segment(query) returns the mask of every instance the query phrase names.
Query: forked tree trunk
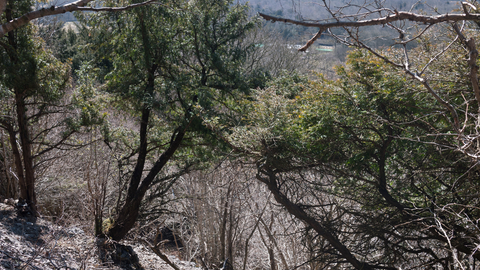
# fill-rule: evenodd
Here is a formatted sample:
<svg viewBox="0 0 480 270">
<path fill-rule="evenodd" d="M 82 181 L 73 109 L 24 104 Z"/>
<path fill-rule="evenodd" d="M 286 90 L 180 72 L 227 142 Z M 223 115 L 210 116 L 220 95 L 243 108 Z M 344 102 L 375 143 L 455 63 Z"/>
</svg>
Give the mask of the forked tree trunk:
<svg viewBox="0 0 480 270">
<path fill-rule="evenodd" d="M 136 165 L 131 177 L 125 201 L 116 218 L 113 226 L 106 234 L 113 239 L 118 241 L 124 238 L 128 232 L 134 225 L 139 214 L 141 203 L 147 191 L 150 187 L 157 174 L 163 169 L 167 162 L 171 159 L 183 140 L 187 127 L 180 127 L 175 130 L 172 135 L 169 146 L 158 159 L 142 181 L 142 176 L 145 169 L 145 163 L 148 151 L 148 124 L 151 111 L 148 105 L 144 104 L 143 106 L 140 127 L 140 145 Z M 150 39 L 144 19 L 144 15 L 138 11 L 137 17 L 142 38 L 147 76 L 147 84 L 143 94 L 153 96 L 155 85 L 155 75 L 157 71 L 158 65 L 153 61 L 154 57 L 151 51 Z"/>
<path fill-rule="evenodd" d="M 115 220 L 114 226 L 107 232 L 108 236 L 114 240 L 119 241 L 125 237 L 128 232 L 134 225 L 138 217 L 140 207 L 141 199 L 136 199 L 129 201 L 126 200 L 120 212 Z"/>
<path fill-rule="evenodd" d="M 141 184 L 138 183 L 138 179 L 134 178 L 135 172 L 133 174 L 129 186 L 127 197 L 122 207 L 115 220 L 114 226 L 107 232 L 107 235 L 114 240 L 118 241 L 124 238 L 128 232 L 134 225 L 138 217 L 141 203 L 147 191 L 158 173 L 163 169 L 167 162 L 171 159 L 181 143 L 186 132 L 186 128 L 179 128 L 174 133 L 168 149 L 167 148 L 158 159 L 150 170 L 147 176 L 142 180 Z M 143 167 L 142 165 L 141 171 L 143 171 Z"/>
</svg>

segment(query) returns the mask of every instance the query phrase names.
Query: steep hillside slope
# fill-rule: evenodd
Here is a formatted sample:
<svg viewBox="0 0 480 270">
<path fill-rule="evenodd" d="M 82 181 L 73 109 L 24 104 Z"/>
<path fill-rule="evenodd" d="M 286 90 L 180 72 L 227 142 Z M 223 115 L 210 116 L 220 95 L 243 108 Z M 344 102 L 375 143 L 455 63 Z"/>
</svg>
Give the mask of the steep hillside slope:
<svg viewBox="0 0 480 270">
<path fill-rule="evenodd" d="M 169 270 L 173 269 L 144 245 L 139 243 L 129 242 L 128 246 L 116 244 L 107 240 L 97 239 L 85 232 L 80 225 L 76 226 L 62 227 L 41 218 L 34 220 L 30 217 L 25 217 L 18 215 L 13 206 L 0 203 L 0 270 L 7 269 L 133 269 L 152 269 Z M 185 270 L 199 270 L 194 263 L 181 261 L 173 256 L 168 256 L 170 260 Z"/>
</svg>

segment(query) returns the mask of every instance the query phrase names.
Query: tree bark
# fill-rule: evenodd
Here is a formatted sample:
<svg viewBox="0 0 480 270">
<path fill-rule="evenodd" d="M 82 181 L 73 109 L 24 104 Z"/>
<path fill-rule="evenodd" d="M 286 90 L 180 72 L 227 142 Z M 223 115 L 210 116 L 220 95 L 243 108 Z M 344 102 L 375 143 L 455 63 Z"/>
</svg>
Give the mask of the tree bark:
<svg viewBox="0 0 480 270">
<path fill-rule="evenodd" d="M 28 124 L 26 112 L 27 111 L 25 103 L 23 91 L 15 88 L 15 97 L 17 117 L 20 141 L 21 142 L 24 174 L 24 181 L 20 182 L 20 197 L 25 200 L 33 214 L 38 215 L 36 202 L 35 184 L 34 163 L 32 154 L 32 150 Z"/>
<path fill-rule="evenodd" d="M 155 163 L 141 183 L 138 189 L 129 188 L 129 196 L 127 196 L 126 200 L 115 221 L 114 226 L 106 234 L 114 240 L 118 241 L 124 238 L 128 232 L 134 225 L 138 217 L 141 203 L 147 191 L 155 177 L 164 167 L 168 161 L 172 158 L 175 152 L 180 145 L 186 132 L 186 128 L 179 128 L 172 136 L 169 148 L 165 150 Z M 132 175 L 131 183 L 138 186 L 138 185 Z"/>
<path fill-rule="evenodd" d="M 10 144 L 13 157 L 13 162 L 15 166 L 16 176 L 18 182 L 18 186 L 22 184 L 25 185 L 25 181 L 23 168 L 21 155 L 17 145 L 16 134 L 16 133 L 13 127 L 10 123 L 2 123 L 3 128 L 4 127 L 8 134 L 9 138 L 9 142 Z M 18 196 L 16 188 L 17 185 L 14 185 L 15 189 L 14 192 L 8 197 L 15 198 Z M 9 173 L 6 171 L 6 175 L 7 174 Z M 6 167 L 5 170 L 7 170 L 7 169 Z M 4 152 L 6 152 L 5 149 Z"/>
<path fill-rule="evenodd" d="M 223 199 L 221 203 L 222 206 L 223 204 L 223 213 L 221 221 L 220 234 L 220 261 L 225 261 L 226 257 L 227 257 L 226 252 L 227 248 L 226 247 L 226 239 L 227 227 L 229 204 L 229 200 L 231 189 L 231 182 L 228 187 L 226 195 Z"/>
</svg>

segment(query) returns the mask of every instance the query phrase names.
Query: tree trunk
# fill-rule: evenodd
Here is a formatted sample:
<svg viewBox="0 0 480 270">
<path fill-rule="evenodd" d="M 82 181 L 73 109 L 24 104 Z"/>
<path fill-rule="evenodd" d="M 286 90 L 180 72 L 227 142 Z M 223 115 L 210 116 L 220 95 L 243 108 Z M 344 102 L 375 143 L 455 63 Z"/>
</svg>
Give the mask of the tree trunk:
<svg viewBox="0 0 480 270">
<path fill-rule="evenodd" d="M 285 207 L 288 212 L 315 230 L 317 234 L 321 236 L 327 240 L 333 248 L 337 250 L 345 260 L 349 262 L 355 269 L 362 270 L 369 270 L 374 268 L 367 263 L 359 261 L 341 241 L 337 237 L 314 218 L 311 216 L 300 207 L 287 198 L 280 190 L 277 184 L 277 178 L 271 170 L 266 169 L 257 174 L 257 179 L 266 184 L 268 188 L 273 195 L 276 201 Z M 261 177 L 260 173 L 266 175 L 266 177 Z M 385 267 L 385 269 L 394 269 L 396 268 Z"/>
<path fill-rule="evenodd" d="M 25 87 L 21 82 L 14 82 L 18 85 L 12 87 L 14 91 L 17 118 L 18 130 L 22 151 L 21 152 L 22 161 L 19 162 L 19 152 L 16 146 L 15 137 L 11 137 L 12 150 L 14 151 L 16 165 L 19 176 L 20 198 L 24 200 L 28 205 L 31 211 L 35 216 L 38 215 L 36 203 L 35 185 L 34 164 L 32 153 L 32 149 L 26 112 L 27 110 L 25 102 L 27 89 Z M 15 65 L 19 64 L 21 68 L 25 68 L 19 58 L 20 52 L 17 52 L 18 47 L 13 32 L 8 34 L 8 44 L 13 50 L 7 50 L 9 58 Z M 13 0 L 7 2 L 9 6 L 5 11 L 5 16 L 8 22 L 13 19 L 12 12 Z M 14 78 L 17 80 L 34 80 L 35 73 L 22 72 L 23 75 L 28 74 L 28 76 L 24 78 Z M 20 171 L 23 170 L 23 177 L 21 177 Z"/>
<path fill-rule="evenodd" d="M 138 217 L 141 204 L 142 201 L 151 184 L 158 173 L 163 169 L 167 162 L 171 159 L 181 143 L 186 132 L 186 128 L 179 128 L 172 136 L 169 148 L 165 150 L 155 163 L 147 175 L 143 180 L 140 185 L 138 184 L 136 179 L 132 176 L 129 189 L 129 193 L 122 208 L 118 214 L 113 227 L 106 234 L 115 241 L 119 241 L 125 237 L 128 232 L 134 225 Z M 133 189 L 131 185 L 140 186 L 136 189 Z"/>
<path fill-rule="evenodd" d="M 20 141 L 21 142 L 24 174 L 24 181 L 19 182 L 20 190 L 20 198 L 24 200 L 28 205 L 30 209 L 33 214 L 38 215 L 36 201 L 35 185 L 34 164 L 32 153 L 31 141 L 30 138 L 26 113 L 27 109 L 25 104 L 24 95 L 19 89 L 15 89 L 15 96 L 17 117 Z"/>
<path fill-rule="evenodd" d="M 7 132 L 9 137 L 9 141 L 13 157 L 13 161 L 16 173 L 17 173 L 16 177 L 17 179 L 15 180 L 8 177 L 9 174 L 5 166 L 5 173 L 7 178 L 10 183 L 9 183 L 13 188 L 9 194 L 6 194 L 7 197 L 12 198 L 17 198 L 18 192 L 18 185 L 25 182 L 24 177 L 22 161 L 20 152 L 17 145 L 16 136 L 13 126 L 9 123 L 3 123 L 4 127 Z M 3 149 L 4 154 L 4 158 L 7 158 L 6 149 Z M 16 181 L 16 183 L 12 182 Z"/>
<path fill-rule="evenodd" d="M 228 187 L 226 195 L 223 199 L 221 203 L 222 204 L 224 209 L 221 222 L 220 233 L 220 261 L 224 261 L 227 257 L 226 252 L 227 248 L 226 247 L 226 236 L 227 228 L 228 216 L 229 200 L 231 189 L 231 182 Z"/>
<path fill-rule="evenodd" d="M 119 241 L 125 237 L 128 232 L 134 225 L 138 217 L 140 207 L 141 199 L 132 200 L 126 200 L 120 212 L 115 220 L 114 226 L 107 232 L 108 236 L 114 240 Z"/>
</svg>

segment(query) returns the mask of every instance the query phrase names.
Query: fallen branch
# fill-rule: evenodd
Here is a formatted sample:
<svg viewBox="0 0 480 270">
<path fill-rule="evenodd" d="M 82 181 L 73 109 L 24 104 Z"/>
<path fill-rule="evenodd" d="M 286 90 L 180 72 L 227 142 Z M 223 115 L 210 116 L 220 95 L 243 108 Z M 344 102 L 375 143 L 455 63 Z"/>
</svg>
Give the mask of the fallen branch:
<svg viewBox="0 0 480 270">
<path fill-rule="evenodd" d="M 146 246 L 150 248 L 153 252 L 163 260 L 169 265 L 176 270 L 181 270 L 176 264 L 169 260 L 169 259 L 166 255 L 161 252 L 159 248 L 159 244 L 153 246 L 144 239 L 142 239 L 142 240 Z"/>
</svg>

